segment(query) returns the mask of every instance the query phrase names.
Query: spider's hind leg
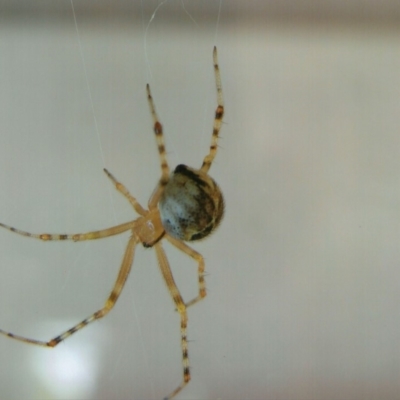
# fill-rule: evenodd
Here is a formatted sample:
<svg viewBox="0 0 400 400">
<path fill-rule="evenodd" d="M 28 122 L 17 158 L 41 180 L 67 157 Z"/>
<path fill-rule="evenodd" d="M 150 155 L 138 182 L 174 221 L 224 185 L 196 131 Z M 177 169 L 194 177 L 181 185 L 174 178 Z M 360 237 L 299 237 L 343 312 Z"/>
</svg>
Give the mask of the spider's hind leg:
<svg viewBox="0 0 400 400">
<path fill-rule="evenodd" d="M 166 235 L 166 239 L 173 245 L 180 250 L 198 262 L 198 289 L 199 291 L 197 296 L 186 303 L 185 304 L 187 308 L 193 305 L 199 301 L 205 298 L 207 293 L 205 284 L 204 275 L 205 268 L 204 259 L 202 255 L 190 247 L 185 243 L 170 236 L 171 235 Z"/>
<path fill-rule="evenodd" d="M 147 92 L 148 100 L 151 113 L 153 119 L 154 125 L 153 129 L 155 134 L 160 158 L 162 175 L 160 179 L 160 184 L 164 185 L 168 182 L 170 170 L 167 162 L 165 146 L 163 134 L 163 129 L 162 125 L 159 121 L 155 108 L 155 107 L 151 93 L 149 83 L 146 87 Z"/>
<path fill-rule="evenodd" d="M 184 388 L 190 380 L 191 378 L 189 366 L 188 347 L 187 336 L 187 323 L 188 319 L 186 310 L 186 306 L 176 285 L 165 253 L 160 243 L 159 242 L 154 245 L 157 256 L 159 266 L 164 279 L 171 296 L 175 304 L 177 310 L 180 316 L 181 323 L 180 324 L 182 357 L 183 371 L 183 379 L 181 383 L 174 391 L 164 398 L 164 400 L 168 400 L 172 398 Z"/>
</svg>

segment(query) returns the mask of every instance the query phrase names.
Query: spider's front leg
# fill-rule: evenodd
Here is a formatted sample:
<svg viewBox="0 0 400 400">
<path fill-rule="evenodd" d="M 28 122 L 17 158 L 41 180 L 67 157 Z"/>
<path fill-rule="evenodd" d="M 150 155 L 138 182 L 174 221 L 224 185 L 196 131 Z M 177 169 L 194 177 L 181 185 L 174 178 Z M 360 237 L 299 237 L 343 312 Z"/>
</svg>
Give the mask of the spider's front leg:
<svg viewBox="0 0 400 400">
<path fill-rule="evenodd" d="M 154 130 L 160 160 L 161 170 L 161 177 L 157 186 L 149 200 L 148 206 L 149 210 L 155 209 L 164 190 L 169 181 L 170 170 L 167 159 L 163 133 L 163 129 L 162 125 L 159 120 L 155 107 L 151 93 L 149 84 L 147 84 L 146 87 L 149 106 L 154 125 L 153 126 L 153 132 Z"/>
<path fill-rule="evenodd" d="M 0 226 L 1 227 L 22 236 L 29 237 L 45 241 L 70 240 L 75 241 L 83 241 L 103 238 L 122 233 L 135 227 L 135 221 L 131 221 L 129 222 L 112 227 L 101 230 L 84 233 L 66 234 L 56 234 L 42 233 L 40 234 L 32 233 L 1 223 Z M 136 198 L 131 195 L 124 185 L 117 180 L 107 169 L 103 169 L 109 179 L 113 182 L 117 190 L 125 196 L 139 215 L 144 216 L 149 212 L 143 208 L 136 199 Z"/>
<path fill-rule="evenodd" d="M 216 84 L 217 96 L 217 107 L 215 113 L 211 144 L 209 153 L 204 159 L 201 169 L 204 172 L 208 172 L 214 159 L 216 155 L 217 151 L 218 138 L 221 127 L 224 114 L 224 105 L 222 87 L 221 79 L 218 61 L 217 49 L 214 45 L 213 54 L 213 59 L 215 80 Z"/>
</svg>

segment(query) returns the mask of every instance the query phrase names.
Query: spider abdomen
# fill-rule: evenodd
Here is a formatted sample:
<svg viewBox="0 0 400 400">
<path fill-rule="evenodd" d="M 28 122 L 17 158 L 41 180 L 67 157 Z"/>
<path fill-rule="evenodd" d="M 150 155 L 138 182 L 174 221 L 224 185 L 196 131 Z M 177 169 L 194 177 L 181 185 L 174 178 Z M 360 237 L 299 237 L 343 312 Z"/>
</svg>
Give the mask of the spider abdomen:
<svg viewBox="0 0 400 400">
<path fill-rule="evenodd" d="M 201 239 L 209 235 L 218 225 L 222 219 L 224 210 L 224 202 L 221 190 L 213 179 L 203 171 L 191 168 L 184 165 L 178 165 L 172 174 L 169 181 L 166 186 L 158 204 L 162 223 L 166 232 L 173 237 L 181 240 L 188 241 Z"/>
</svg>

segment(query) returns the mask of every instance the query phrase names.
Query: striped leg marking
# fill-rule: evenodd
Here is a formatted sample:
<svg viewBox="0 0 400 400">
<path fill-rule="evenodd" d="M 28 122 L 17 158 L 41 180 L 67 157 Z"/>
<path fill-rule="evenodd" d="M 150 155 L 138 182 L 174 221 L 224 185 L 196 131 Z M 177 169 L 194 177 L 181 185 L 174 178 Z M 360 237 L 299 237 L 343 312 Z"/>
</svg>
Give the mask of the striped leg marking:
<svg viewBox="0 0 400 400">
<path fill-rule="evenodd" d="M 132 236 L 128 243 L 119 273 L 113 288 L 103 308 L 97 311 L 90 316 L 71 328 L 59 335 L 48 341 L 42 341 L 29 338 L 13 334 L 13 333 L 2 330 L 0 330 L 0 333 L 13 339 L 27 343 L 47 347 L 54 347 L 75 333 L 94 321 L 103 317 L 113 308 L 117 301 L 123 288 L 130 271 L 133 260 L 135 248 L 138 241 L 135 236 Z"/>
<path fill-rule="evenodd" d="M 169 264 L 164 251 L 160 243 L 156 243 L 154 247 L 156 251 L 159 266 L 164 279 L 171 296 L 180 315 L 181 323 L 180 322 L 181 342 L 183 371 L 183 379 L 181 383 L 174 391 L 164 398 L 164 400 L 170 399 L 182 390 L 191 379 L 190 373 L 188 352 L 187 333 L 187 322 L 188 320 L 186 310 L 186 306 L 175 283 Z"/>
<path fill-rule="evenodd" d="M 75 242 L 80 241 L 91 240 L 103 238 L 122 233 L 135 228 L 136 223 L 134 220 L 129 222 L 125 223 L 109 228 L 98 231 L 94 231 L 81 234 L 82 233 L 70 234 L 47 234 L 49 233 L 36 234 L 25 231 L 0 223 L 0 227 L 20 235 L 37 239 L 45 241 L 71 240 Z"/>
<path fill-rule="evenodd" d="M 218 64 L 217 49 L 218 48 L 214 47 L 213 54 L 214 69 L 216 85 L 217 95 L 217 109 L 216 107 L 214 122 L 212 136 L 209 154 L 205 157 L 202 165 L 201 170 L 205 172 L 208 172 L 215 157 L 217 152 L 218 138 L 219 132 L 221 128 L 224 112 L 224 106 L 222 88 L 219 66 Z"/>
<path fill-rule="evenodd" d="M 198 296 L 189 301 L 185 304 L 187 308 L 193 305 L 206 297 L 206 290 L 204 276 L 205 267 L 204 260 L 203 256 L 199 253 L 194 250 L 185 243 L 174 238 L 166 234 L 166 239 L 177 248 L 183 252 L 191 257 L 198 262 L 198 283 L 199 291 Z"/>
</svg>

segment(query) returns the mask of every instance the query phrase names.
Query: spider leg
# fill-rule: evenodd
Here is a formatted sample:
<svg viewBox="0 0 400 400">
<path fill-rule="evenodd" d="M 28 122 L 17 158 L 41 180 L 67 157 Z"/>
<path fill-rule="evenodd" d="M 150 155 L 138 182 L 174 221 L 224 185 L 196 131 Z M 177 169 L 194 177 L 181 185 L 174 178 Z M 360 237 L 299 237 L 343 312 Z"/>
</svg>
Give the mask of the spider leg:
<svg viewBox="0 0 400 400">
<path fill-rule="evenodd" d="M 125 186 L 116 179 L 106 168 L 103 169 L 107 176 L 114 184 L 116 188 L 120 193 L 126 197 L 133 207 L 138 214 L 144 216 L 149 212 L 143 208 L 139 203 L 136 198 L 131 195 Z"/>
<path fill-rule="evenodd" d="M 169 400 L 182 390 L 185 385 L 190 381 L 191 376 L 190 376 L 188 352 L 187 333 L 186 334 L 188 317 L 187 318 L 186 306 L 176 285 L 165 253 L 160 243 L 156 243 L 154 246 L 157 256 L 159 266 L 164 279 L 171 296 L 176 306 L 177 311 L 179 312 L 181 321 L 180 325 L 183 371 L 183 379 L 181 383 L 174 391 L 164 398 L 164 400 Z"/>
<path fill-rule="evenodd" d="M 220 72 L 218 62 L 217 53 L 217 49 L 214 45 L 213 58 L 215 78 L 216 83 L 217 95 L 217 109 L 216 107 L 212 136 L 209 154 L 204 158 L 201 170 L 207 173 L 217 153 L 218 137 L 221 126 L 224 113 L 224 106 L 222 88 Z"/>
<path fill-rule="evenodd" d="M 68 240 L 79 241 L 90 240 L 108 237 L 114 235 L 122 233 L 135 227 L 136 221 L 131 221 L 126 223 L 125 223 L 112 227 L 101 230 L 84 233 L 70 234 L 47 234 L 49 233 L 36 234 L 25 231 L 0 223 L 0 227 L 4 228 L 20 235 L 37 239 L 44 241 L 61 240 Z"/>
<path fill-rule="evenodd" d="M 146 87 L 149 105 L 151 114 L 153 119 L 154 125 L 153 129 L 155 134 L 160 159 L 161 167 L 161 176 L 158 186 L 151 197 L 149 203 L 149 208 L 154 208 L 158 202 L 159 199 L 166 184 L 168 183 L 170 171 L 167 160 L 166 155 L 165 145 L 163 135 L 163 129 L 162 125 L 159 121 L 155 108 L 153 100 L 151 93 L 149 84 L 147 84 Z"/>
<path fill-rule="evenodd" d="M 166 156 L 165 146 L 163 136 L 163 130 L 162 125 L 159 121 L 155 108 L 153 100 L 150 89 L 150 85 L 147 83 L 146 87 L 148 98 L 149 105 L 154 124 L 154 127 L 153 127 L 156 138 L 159 153 L 161 164 L 162 175 L 160 181 L 167 183 L 169 179 L 169 173 L 170 173 L 168 164 Z"/>
<path fill-rule="evenodd" d="M 154 209 L 157 208 L 157 205 L 162 193 L 163 193 L 165 185 L 164 185 L 159 182 L 155 189 L 150 197 L 148 204 L 149 211 Z"/>
<path fill-rule="evenodd" d="M 76 332 L 82 329 L 90 323 L 105 316 L 115 305 L 120 295 L 130 271 L 132 264 L 136 245 L 138 242 L 137 236 L 132 236 L 129 240 L 117 278 L 113 288 L 108 298 L 105 303 L 104 307 L 100 309 L 87 318 L 83 320 L 79 323 L 61 334 L 48 341 L 42 341 L 29 338 L 18 335 L 0 329 L 0 333 L 13 339 L 27 343 L 47 347 L 54 347 Z"/>
<path fill-rule="evenodd" d="M 169 242 L 184 253 L 188 255 L 198 262 L 198 283 L 199 291 L 198 296 L 194 298 L 185 304 L 187 308 L 198 302 L 206 297 L 206 290 L 204 276 L 204 272 L 205 268 L 203 256 L 190 247 L 184 242 L 176 239 L 167 234 L 165 237 Z"/>
</svg>

